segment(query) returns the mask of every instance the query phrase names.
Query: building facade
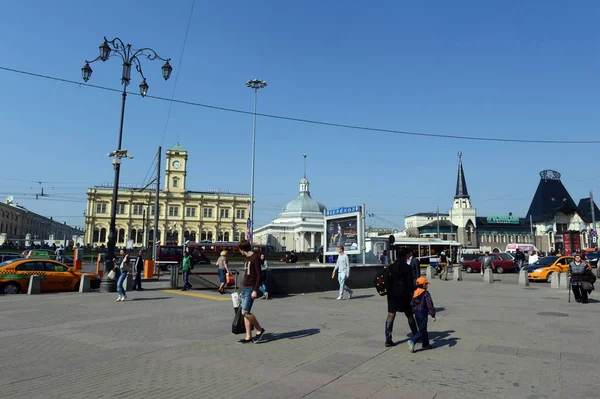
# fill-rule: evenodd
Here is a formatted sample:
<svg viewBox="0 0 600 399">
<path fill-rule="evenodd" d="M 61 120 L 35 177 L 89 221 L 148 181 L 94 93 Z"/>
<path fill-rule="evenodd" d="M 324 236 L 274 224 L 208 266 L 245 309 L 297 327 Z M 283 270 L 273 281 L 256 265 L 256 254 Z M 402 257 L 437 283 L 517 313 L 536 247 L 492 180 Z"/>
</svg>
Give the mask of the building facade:
<svg viewBox="0 0 600 399">
<path fill-rule="evenodd" d="M 246 226 L 249 215 L 250 195 L 218 192 L 189 191 L 187 179 L 188 152 L 178 144 L 166 152 L 164 188 L 159 193 L 158 231 L 156 237 L 160 245 L 181 245 L 186 241 L 237 241 L 246 238 Z M 148 247 L 154 242 L 155 236 L 154 227 L 155 190 L 149 189 L 140 190 L 136 189 L 119 188 L 116 223 L 117 239 L 117 246 Z M 95 187 L 87 190 L 86 230 L 85 241 L 92 246 L 107 245 L 112 201 L 112 187 Z"/>
<path fill-rule="evenodd" d="M 320 246 L 324 243 L 323 233 L 324 229 L 324 213 L 326 209 L 325 205 L 313 199 L 310 194 L 309 186 L 310 184 L 305 174 L 300 183 L 300 187 L 298 197 L 284 206 L 279 216 L 270 223 L 255 230 L 254 234 L 256 244 L 272 245 L 276 251 L 314 252 Z"/>
<path fill-rule="evenodd" d="M 31 211 L 20 205 L 15 203 L 10 198 L 0 204 L 0 245 L 7 243 L 12 243 L 18 245 L 31 245 L 30 241 L 47 240 L 70 240 L 77 241 L 76 237 L 83 236 L 83 230 L 68 225 L 54 220 Z"/>
</svg>

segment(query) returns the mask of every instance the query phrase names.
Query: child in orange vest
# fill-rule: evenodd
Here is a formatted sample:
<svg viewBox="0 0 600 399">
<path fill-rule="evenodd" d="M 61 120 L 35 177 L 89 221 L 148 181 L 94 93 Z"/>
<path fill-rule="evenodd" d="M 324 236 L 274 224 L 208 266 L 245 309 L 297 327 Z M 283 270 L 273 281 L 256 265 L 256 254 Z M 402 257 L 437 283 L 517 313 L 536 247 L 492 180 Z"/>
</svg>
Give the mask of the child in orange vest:
<svg viewBox="0 0 600 399">
<path fill-rule="evenodd" d="M 435 316 L 435 308 L 430 294 L 427 290 L 429 283 L 425 277 L 421 277 L 416 280 L 417 288 L 414 292 L 411 304 L 418 328 L 418 332 L 412 336 L 408 343 L 410 352 L 414 353 L 415 344 L 418 342 L 422 342 L 422 347 L 424 350 L 433 348 L 430 344 L 427 329 L 428 316 L 431 315 L 434 322 L 436 321 Z"/>
</svg>

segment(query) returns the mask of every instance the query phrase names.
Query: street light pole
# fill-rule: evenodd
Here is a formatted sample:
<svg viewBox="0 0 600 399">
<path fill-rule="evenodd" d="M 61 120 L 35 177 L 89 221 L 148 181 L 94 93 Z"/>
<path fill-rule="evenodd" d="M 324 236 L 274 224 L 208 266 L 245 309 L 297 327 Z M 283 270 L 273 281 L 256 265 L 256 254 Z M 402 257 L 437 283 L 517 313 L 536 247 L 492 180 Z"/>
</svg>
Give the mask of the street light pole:
<svg viewBox="0 0 600 399">
<path fill-rule="evenodd" d="M 250 216 L 250 242 L 253 243 L 254 219 L 254 191 L 255 169 L 255 153 L 256 133 L 257 111 L 257 96 L 258 90 L 267 86 L 267 82 L 258 79 L 255 79 L 247 81 L 246 86 L 254 90 L 254 107 L 253 130 L 252 150 L 251 169 L 251 190 L 250 197 L 251 195 Z"/>
<path fill-rule="evenodd" d="M 109 157 L 113 157 L 114 179 L 107 250 L 105 258 L 105 271 L 100 287 L 100 292 L 116 292 L 116 282 L 107 278 L 108 272 L 114 268 L 115 250 L 117 237 L 116 226 L 116 218 L 121 158 L 133 158 L 126 150 L 122 149 L 122 144 L 124 117 L 127 89 L 131 79 L 131 69 L 133 65 L 142 78 L 139 88 L 142 97 L 146 96 L 149 87 L 143 73 L 139 57 L 145 57 L 150 60 L 160 59 L 166 63 L 161 67 L 163 79 L 168 80 L 172 71 L 169 60 L 161 57 L 151 48 L 132 49 L 130 44 L 125 45 L 120 38 L 115 38 L 109 42 L 105 36 L 104 41 L 99 47 L 100 55 L 91 61 L 87 61 L 82 69 L 82 78 L 86 82 L 91 78 L 92 70 L 89 64 L 100 60 L 105 63 L 111 56 L 118 56 L 123 62 L 121 82 L 123 86 L 119 134 L 117 150 L 110 153 Z"/>
</svg>

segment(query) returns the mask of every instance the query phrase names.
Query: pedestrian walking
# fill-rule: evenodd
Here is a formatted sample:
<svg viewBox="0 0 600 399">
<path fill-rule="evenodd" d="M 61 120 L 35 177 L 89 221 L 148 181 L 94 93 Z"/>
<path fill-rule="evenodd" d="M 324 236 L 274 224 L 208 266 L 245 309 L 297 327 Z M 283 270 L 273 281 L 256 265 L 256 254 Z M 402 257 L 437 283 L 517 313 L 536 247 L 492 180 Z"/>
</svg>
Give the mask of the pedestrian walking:
<svg viewBox="0 0 600 399">
<path fill-rule="evenodd" d="M 182 267 L 182 271 L 184 283 L 184 285 L 181 291 L 186 291 L 192 288 L 192 286 L 189 282 L 189 275 L 191 267 L 191 257 L 190 257 L 188 252 L 184 250 L 183 254 Z"/>
<path fill-rule="evenodd" d="M 448 257 L 445 252 L 446 251 L 442 251 L 440 255 L 440 265 L 442 269 L 442 271 L 439 276 L 440 280 L 443 279 L 447 281 L 448 273 L 448 269 L 449 265 L 448 261 Z"/>
<path fill-rule="evenodd" d="M 576 302 L 581 303 L 588 303 L 588 290 L 584 289 L 585 275 L 592 272 L 592 271 L 588 263 L 583 261 L 580 254 L 576 254 L 574 261 L 570 263 L 568 270 L 568 275 L 571 281 L 571 288 L 573 292 Z"/>
<path fill-rule="evenodd" d="M 484 273 L 484 270 L 487 269 L 492 269 L 493 267 L 493 259 L 490 255 L 488 251 L 486 251 L 484 255 L 484 257 L 483 261 L 481 265 L 481 274 L 483 277 Z"/>
<path fill-rule="evenodd" d="M 143 250 L 139 250 L 138 255 L 136 259 L 134 264 L 133 271 L 135 274 L 132 290 L 143 291 L 143 289 L 141 285 L 141 277 L 144 266 Z"/>
<path fill-rule="evenodd" d="M 117 302 L 126 300 L 127 298 L 126 291 L 124 285 L 126 279 L 129 272 L 131 271 L 129 256 L 124 248 L 120 252 L 121 257 L 118 263 L 115 267 L 115 272 L 119 274 L 118 276 L 117 285 L 118 295 Z"/>
<path fill-rule="evenodd" d="M 385 324 L 385 347 L 395 346 L 392 337 L 393 328 L 396 312 L 403 312 L 407 319 L 412 334 L 416 334 L 418 331 L 417 327 L 410 303 L 414 289 L 414 283 L 412 269 L 407 263 L 407 252 L 401 249 L 397 254 L 396 260 L 388 269 L 390 274 L 389 279 L 389 288 L 387 296 L 387 318 Z"/>
<path fill-rule="evenodd" d="M 414 250 L 408 250 L 408 255 L 407 262 L 411 268 L 413 275 L 413 280 L 414 284 L 413 285 L 414 289 L 416 289 L 416 281 L 421 275 L 421 273 L 420 262 L 418 258 L 414 256 Z"/>
<path fill-rule="evenodd" d="M 530 255 L 529 254 L 528 264 L 531 265 L 538 261 L 539 259 L 539 257 L 536 251 L 532 251 Z"/>
<path fill-rule="evenodd" d="M 56 261 L 62 263 L 64 262 L 64 248 L 62 244 L 61 246 L 56 249 L 55 253 L 56 257 Z"/>
<path fill-rule="evenodd" d="M 264 340 L 265 329 L 261 326 L 256 317 L 251 311 L 254 300 L 257 298 L 261 281 L 260 277 L 261 273 L 261 262 L 259 256 L 252 251 L 252 247 L 249 242 L 244 240 L 238 244 L 238 249 L 246 259 L 244 264 L 245 272 L 242 291 L 241 292 L 241 303 L 246 333 L 245 338 L 238 342 L 242 344 L 254 342 L 258 343 Z M 255 338 L 252 337 L 252 332 L 254 328 L 257 332 Z"/>
<path fill-rule="evenodd" d="M 267 283 L 269 271 L 268 268 L 268 263 L 264 254 L 260 254 L 261 264 L 261 282 L 260 291 L 264 294 L 259 298 L 262 299 L 269 299 L 269 296 Z"/>
<path fill-rule="evenodd" d="M 422 349 L 425 350 L 434 348 L 430 344 L 427 330 L 428 316 L 431 315 L 433 321 L 436 321 L 435 314 L 436 316 L 435 308 L 430 294 L 428 291 L 428 287 L 429 283 L 426 278 L 420 277 L 417 281 L 417 288 L 413 294 L 411 305 L 418 328 L 418 332 L 412 336 L 408 343 L 410 352 L 413 353 L 415 349 L 415 344 L 422 341 Z"/>
<path fill-rule="evenodd" d="M 344 291 L 347 291 L 350 299 L 352 298 L 353 292 L 346 284 L 346 280 L 350 278 L 350 266 L 349 259 L 347 254 L 345 254 L 343 246 L 338 246 L 337 250 L 339 255 L 332 273 L 331 278 L 334 279 L 336 271 L 338 271 L 339 291 L 339 296 L 335 299 L 342 300 L 343 298 Z"/>
<path fill-rule="evenodd" d="M 517 263 L 519 269 L 520 271 L 523 267 L 523 266 L 525 259 L 525 253 L 518 248 L 517 247 L 515 255 L 515 259 Z"/>
<path fill-rule="evenodd" d="M 218 291 L 221 294 L 225 294 L 226 276 L 229 272 L 228 265 L 228 257 L 227 259 L 228 252 L 224 250 L 220 254 L 220 256 L 217 261 L 218 270 L 217 270 L 219 278 L 220 285 Z"/>
</svg>

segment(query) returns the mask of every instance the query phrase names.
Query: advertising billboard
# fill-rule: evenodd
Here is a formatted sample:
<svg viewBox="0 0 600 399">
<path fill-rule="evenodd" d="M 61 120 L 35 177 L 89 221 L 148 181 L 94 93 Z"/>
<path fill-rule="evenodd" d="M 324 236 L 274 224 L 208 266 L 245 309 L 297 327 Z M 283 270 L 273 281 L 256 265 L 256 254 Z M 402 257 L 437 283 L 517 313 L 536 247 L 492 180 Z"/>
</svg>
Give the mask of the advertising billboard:
<svg viewBox="0 0 600 399">
<path fill-rule="evenodd" d="M 324 253 L 327 255 L 337 254 L 337 250 L 338 246 L 343 246 L 346 254 L 361 254 L 362 238 L 360 206 L 351 208 L 339 208 L 344 211 L 337 210 L 333 211 L 328 211 L 328 216 L 325 217 L 325 226 L 326 239 Z"/>
</svg>

